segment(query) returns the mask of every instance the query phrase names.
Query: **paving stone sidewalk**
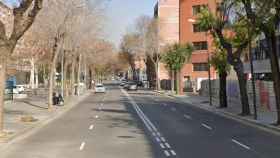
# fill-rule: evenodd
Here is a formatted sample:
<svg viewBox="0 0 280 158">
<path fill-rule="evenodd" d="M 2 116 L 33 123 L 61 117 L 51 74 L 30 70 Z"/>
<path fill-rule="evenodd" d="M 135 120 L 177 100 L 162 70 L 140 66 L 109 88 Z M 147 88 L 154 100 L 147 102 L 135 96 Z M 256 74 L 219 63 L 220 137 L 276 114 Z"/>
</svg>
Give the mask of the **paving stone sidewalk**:
<svg viewBox="0 0 280 158">
<path fill-rule="evenodd" d="M 51 112 L 48 110 L 47 97 L 37 96 L 34 97 L 21 100 L 9 101 L 5 103 L 4 116 L 4 126 L 5 132 L 9 133 L 7 137 L 3 138 L 0 138 L 0 148 L 10 141 L 19 136 L 38 126 L 43 122 L 51 119 L 57 117 L 57 116 L 62 114 L 70 109 L 86 97 L 92 92 L 88 91 L 83 94 L 84 95 L 78 96 L 69 97 L 69 99 L 65 101 L 65 106 L 54 106 L 53 110 Z M 37 120 L 33 122 L 23 122 L 21 119 L 26 116 L 31 116 Z"/>
</svg>

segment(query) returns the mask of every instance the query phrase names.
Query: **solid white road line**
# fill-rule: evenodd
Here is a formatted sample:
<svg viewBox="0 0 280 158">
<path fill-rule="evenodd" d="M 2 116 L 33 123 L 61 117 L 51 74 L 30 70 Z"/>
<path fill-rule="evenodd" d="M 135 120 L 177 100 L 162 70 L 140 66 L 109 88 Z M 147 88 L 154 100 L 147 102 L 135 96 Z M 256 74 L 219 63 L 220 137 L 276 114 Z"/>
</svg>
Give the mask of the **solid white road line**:
<svg viewBox="0 0 280 158">
<path fill-rule="evenodd" d="M 170 150 L 171 154 L 175 156 L 176 156 L 176 152 L 174 150 Z"/>
<path fill-rule="evenodd" d="M 170 153 L 166 150 L 165 149 L 164 153 L 168 158 L 170 155 Z"/>
<path fill-rule="evenodd" d="M 171 148 L 171 146 L 167 143 L 165 143 L 165 145 L 167 148 Z"/>
<path fill-rule="evenodd" d="M 166 139 L 163 137 L 161 137 L 161 140 L 164 142 L 166 142 Z"/>
<path fill-rule="evenodd" d="M 85 146 L 85 142 L 82 142 L 79 149 L 81 152 L 83 150 Z"/>
<path fill-rule="evenodd" d="M 164 149 L 165 149 L 165 148 L 164 144 L 160 143 L 161 148 Z"/>
<path fill-rule="evenodd" d="M 94 127 L 94 125 L 90 125 L 89 130 L 92 130 Z"/>
<path fill-rule="evenodd" d="M 208 129 L 208 130 L 212 130 L 213 128 L 203 123 L 202 126 Z"/>
<path fill-rule="evenodd" d="M 234 139 L 232 139 L 232 143 L 233 142 L 238 145 L 248 150 L 252 149 L 248 146 L 246 145 L 245 145 L 242 143 Z"/>
<path fill-rule="evenodd" d="M 183 116 L 187 119 L 191 120 L 193 118 L 189 115 L 184 114 L 186 115 Z"/>
</svg>

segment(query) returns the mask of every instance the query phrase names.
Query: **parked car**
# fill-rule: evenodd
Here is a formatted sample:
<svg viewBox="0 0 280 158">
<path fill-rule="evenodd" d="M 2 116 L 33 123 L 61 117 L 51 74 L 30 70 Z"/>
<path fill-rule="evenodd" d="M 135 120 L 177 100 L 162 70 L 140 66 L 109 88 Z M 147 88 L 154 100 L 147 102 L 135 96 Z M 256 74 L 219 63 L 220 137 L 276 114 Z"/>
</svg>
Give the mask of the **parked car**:
<svg viewBox="0 0 280 158">
<path fill-rule="evenodd" d="M 134 91 L 138 90 L 138 86 L 136 82 L 129 82 L 123 87 L 127 90 L 131 90 Z"/>
<path fill-rule="evenodd" d="M 16 88 L 15 88 L 18 92 L 19 93 L 23 93 L 25 90 L 25 85 L 16 85 Z"/>
<path fill-rule="evenodd" d="M 120 86 L 124 86 L 128 83 L 126 81 L 122 81 L 120 84 Z"/>
<path fill-rule="evenodd" d="M 95 89 L 95 93 L 105 93 L 106 91 L 106 89 L 103 84 L 96 84 Z"/>
</svg>

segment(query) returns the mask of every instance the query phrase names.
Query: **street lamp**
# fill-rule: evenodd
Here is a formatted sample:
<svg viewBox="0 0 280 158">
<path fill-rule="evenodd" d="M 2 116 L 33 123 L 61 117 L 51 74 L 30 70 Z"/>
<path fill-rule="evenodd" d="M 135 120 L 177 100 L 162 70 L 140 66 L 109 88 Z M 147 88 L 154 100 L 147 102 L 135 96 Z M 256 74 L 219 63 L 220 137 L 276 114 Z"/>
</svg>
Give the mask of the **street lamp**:
<svg viewBox="0 0 280 158">
<path fill-rule="evenodd" d="M 211 71 L 210 58 L 210 54 L 209 50 L 206 51 L 208 51 L 208 77 L 209 93 L 209 105 L 212 106 L 212 91 L 211 76 Z M 190 18 L 189 17 L 188 22 L 193 23 L 197 22 L 196 21 L 195 19 Z M 207 44 L 207 49 L 208 49 L 208 42 L 207 33 L 209 32 L 205 31 L 205 35 Z"/>
</svg>

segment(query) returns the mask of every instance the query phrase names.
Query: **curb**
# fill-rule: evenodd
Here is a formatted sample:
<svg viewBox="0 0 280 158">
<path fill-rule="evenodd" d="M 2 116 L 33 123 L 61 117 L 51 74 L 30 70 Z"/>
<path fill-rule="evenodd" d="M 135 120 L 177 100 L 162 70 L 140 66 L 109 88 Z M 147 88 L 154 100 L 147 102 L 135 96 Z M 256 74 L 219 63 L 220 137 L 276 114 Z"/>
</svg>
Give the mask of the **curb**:
<svg viewBox="0 0 280 158">
<path fill-rule="evenodd" d="M 280 128 L 270 125 L 261 123 L 261 122 L 238 116 L 229 112 L 223 111 L 215 108 L 215 109 L 206 108 L 202 106 L 198 106 L 194 105 L 194 103 L 187 101 L 173 95 L 162 92 L 155 91 L 155 92 L 165 96 L 170 97 L 174 99 L 178 99 L 182 102 L 187 103 L 193 107 L 208 111 L 224 117 L 230 119 L 237 121 L 246 125 L 260 129 L 264 131 L 272 133 L 278 135 L 280 135 Z"/>
<path fill-rule="evenodd" d="M 63 116 L 64 115 L 75 107 L 87 97 L 91 94 L 91 91 L 88 91 L 82 96 L 78 99 L 78 101 L 74 103 L 70 103 L 60 111 L 56 111 L 47 118 L 43 120 L 39 121 L 33 125 L 29 127 L 27 127 L 17 132 L 11 136 L 7 138 L 0 139 L 0 143 L 3 143 L 3 146 L 0 145 L 0 151 L 4 150 L 6 148 L 10 145 L 31 135 L 39 130 L 48 124 Z"/>
</svg>

